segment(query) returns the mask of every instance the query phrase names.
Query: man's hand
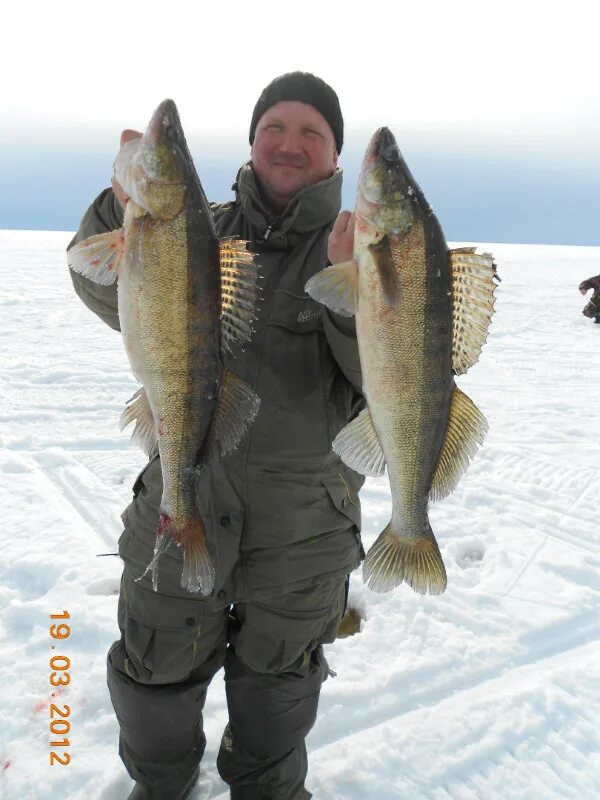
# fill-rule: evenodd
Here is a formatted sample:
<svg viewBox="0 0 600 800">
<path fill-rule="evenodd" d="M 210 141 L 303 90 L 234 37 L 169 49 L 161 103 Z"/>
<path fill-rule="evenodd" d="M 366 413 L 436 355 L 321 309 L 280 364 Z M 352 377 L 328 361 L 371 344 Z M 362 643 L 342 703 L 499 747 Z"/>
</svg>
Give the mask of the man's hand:
<svg viewBox="0 0 600 800">
<path fill-rule="evenodd" d="M 328 239 L 328 258 L 331 264 L 336 264 L 351 260 L 353 258 L 354 244 L 354 229 L 355 213 L 348 211 L 342 211 L 337 218 Z"/>
<path fill-rule="evenodd" d="M 112 176 L 111 183 L 113 191 L 120 205 L 124 209 L 129 199 L 130 199 L 116 179 L 114 175 Z M 141 138 L 143 134 L 138 131 L 130 129 L 126 129 L 121 132 L 120 139 L 120 148 L 122 148 L 125 143 L 136 138 Z"/>
</svg>

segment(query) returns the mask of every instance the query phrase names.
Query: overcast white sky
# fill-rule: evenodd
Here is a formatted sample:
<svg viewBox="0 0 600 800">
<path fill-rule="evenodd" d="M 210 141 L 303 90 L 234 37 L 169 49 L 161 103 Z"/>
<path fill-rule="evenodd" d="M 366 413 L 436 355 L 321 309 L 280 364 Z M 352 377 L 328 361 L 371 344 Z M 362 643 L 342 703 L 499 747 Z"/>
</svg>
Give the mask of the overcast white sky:
<svg viewBox="0 0 600 800">
<path fill-rule="evenodd" d="M 417 130 L 434 139 L 446 138 L 452 147 L 526 148 L 541 157 L 570 152 L 574 160 L 600 162 L 600 79 L 596 3 L 574 0 L 570 2 L 498 1 L 409 2 L 300 0 L 244 0 L 140 2 L 101 0 L 94 2 L 12 2 L 2 13 L 0 146 L 18 142 L 44 150 L 62 144 L 84 150 L 113 146 L 122 127 L 144 127 L 158 102 L 169 95 L 176 101 L 188 136 L 222 137 L 223 141 L 246 136 L 249 119 L 260 90 L 276 75 L 296 68 L 315 72 L 338 91 L 350 142 L 355 129 L 369 130 L 386 123 L 398 134 Z"/>
</svg>

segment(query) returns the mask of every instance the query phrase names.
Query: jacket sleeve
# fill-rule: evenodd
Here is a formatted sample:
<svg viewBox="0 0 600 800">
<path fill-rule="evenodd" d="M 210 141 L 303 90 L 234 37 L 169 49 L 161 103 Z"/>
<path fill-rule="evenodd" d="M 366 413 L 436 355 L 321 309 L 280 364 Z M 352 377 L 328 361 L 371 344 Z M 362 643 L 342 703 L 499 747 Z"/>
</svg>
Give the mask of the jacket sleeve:
<svg viewBox="0 0 600 800">
<path fill-rule="evenodd" d="M 82 219 L 78 230 L 75 236 L 69 244 L 67 249 L 93 235 L 109 232 L 120 228 L 123 223 L 123 212 L 110 187 L 99 194 L 88 209 Z M 117 291 L 117 283 L 107 286 L 100 285 L 69 269 L 75 291 L 82 301 L 104 322 L 115 330 L 120 331 L 118 312 Z"/>
<path fill-rule="evenodd" d="M 349 318 L 338 315 L 323 306 L 321 312 L 326 336 L 335 359 L 347 379 L 358 392 L 362 394 L 362 375 L 356 333 L 355 321 L 353 317 Z"/>
</svg>

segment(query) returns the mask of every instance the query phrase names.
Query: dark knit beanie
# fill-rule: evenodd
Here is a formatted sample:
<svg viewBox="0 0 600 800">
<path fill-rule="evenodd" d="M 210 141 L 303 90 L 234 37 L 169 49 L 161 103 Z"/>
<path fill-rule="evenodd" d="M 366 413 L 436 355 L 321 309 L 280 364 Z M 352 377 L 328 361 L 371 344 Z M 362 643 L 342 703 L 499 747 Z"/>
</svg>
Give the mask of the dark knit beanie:
<svg viewBox="0 0 600 800">
<path fill-rule="evenodd" d="M 343 119 L 337 95 L 333 89 L 325 82 L 311 73 L 297 72 L 291 72 L 275 78 L 262 92 L 257 102 L 253 112 L 250 128 L 249 141 L 253 143 L 258 122 L 264 113 L 271 107 L 281 101 L 299 101 L 312 106 L 321 113 L 331 127 L 335 139 L 337 152 L 340 153 L 343 145 Z"/>
</svg>

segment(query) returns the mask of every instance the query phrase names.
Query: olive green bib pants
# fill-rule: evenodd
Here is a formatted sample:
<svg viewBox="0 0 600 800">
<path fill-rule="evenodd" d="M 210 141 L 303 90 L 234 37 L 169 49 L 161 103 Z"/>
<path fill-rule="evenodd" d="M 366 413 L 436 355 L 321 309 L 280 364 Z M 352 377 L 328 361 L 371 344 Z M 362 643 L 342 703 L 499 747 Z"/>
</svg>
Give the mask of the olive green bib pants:
<svg viewBox="0 0 600 800">
<path fill-rule="evenodd" d="M 308 764 L 304 739 L 315 723 L 320 688 L 329 671 L 320 645 L 334 640 L 345 602 L 345 580 L 337 577 L 303 589 L 257 601 L 239 602 L 232 607 L 216 608 L 211 599 L 203 599 L 180 589 L 181 550 L 173 543 L 160 560 L 158 592 L 152 590 L 150 574 L 138 581 L 151 557 L 155 534 L 150 527 L 146 533 L 126 528 L 118 544 L 124 565 L 118 613 L 121 639 L 113 644 L 108 655 L 108 685 L 120 728 L 119 753 L 130 774 L 144 790 L 144 800 L 177 800 L 202 757 L 205 746 L 202 712 L 211 678 L 224 665 L 229 722 L 222 740 L 217 765 L 222 778 L 230 785 L 232 800 L 306 800 L 312 796 L 303 786 Z"/>
</svg>

